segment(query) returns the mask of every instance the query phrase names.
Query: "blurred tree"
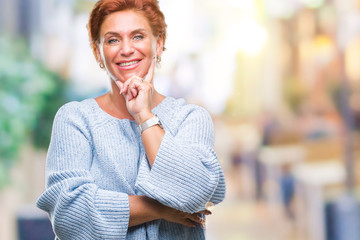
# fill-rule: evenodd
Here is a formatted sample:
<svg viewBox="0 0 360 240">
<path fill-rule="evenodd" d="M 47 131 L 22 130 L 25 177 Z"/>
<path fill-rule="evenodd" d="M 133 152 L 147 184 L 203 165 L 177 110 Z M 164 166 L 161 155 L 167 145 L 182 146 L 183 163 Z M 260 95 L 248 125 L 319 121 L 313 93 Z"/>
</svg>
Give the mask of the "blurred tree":
<svg viewBox="0 0 360 240">
<path fill-rule="evenodd" d="M 49 141 L 52 121 L 57 110 L 65 101 L 65 81 L 55 74 L 46 69 L 42 64 L 31 58 L 25 41 L 0 38 L 0 139 L 0 189 L 9 183 L 9 170 L 17 159 L 21 146 L 25 143 L 32 142 L 36 147 L 43 148 L 47 148 Z"/>
</svg>

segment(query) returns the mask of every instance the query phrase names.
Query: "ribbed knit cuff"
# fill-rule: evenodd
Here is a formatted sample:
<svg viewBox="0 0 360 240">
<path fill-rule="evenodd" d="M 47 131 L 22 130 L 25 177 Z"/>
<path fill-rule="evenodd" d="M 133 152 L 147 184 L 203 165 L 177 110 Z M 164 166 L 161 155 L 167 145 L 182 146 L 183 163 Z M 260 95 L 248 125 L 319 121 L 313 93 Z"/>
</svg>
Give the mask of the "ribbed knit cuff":
<svg viewBox="0 0 360 240">
<path fill-rule="evenodd" d="M 209 179 L 210 175 L 204 172 L 204 168 L 198 156 L 194 156 L 194 153 L 181 151 L 177 145 L 175 140 L 170 133 L 166 132 L 163 139 L 156 158 L 151 170 L 147 170 L 141 166 L 137 181 L 136 186 L 142 193 L 157 200 L 166 205 L 187 212 L 196 212 L 205 208 L 203 205 L 208 201 L 207 197 L 210 197 L 214 188 L 208 186 Z M 217 182 L 217 178 L 210 182 Z"/>
<path fill-rule="evenodd" d="M 98 189 L 94 203 L 99 214 L 103 218 L 95 222 L 96 227 L 103 229 L 107 229 L 105 235 L 101 236 L 102 238 L 107 239 L 120 239 L 125 239 L 127 232 L 129 220 L 129 199 L 127 194 L 121 193 L 99 189 Z"/>
</svg>

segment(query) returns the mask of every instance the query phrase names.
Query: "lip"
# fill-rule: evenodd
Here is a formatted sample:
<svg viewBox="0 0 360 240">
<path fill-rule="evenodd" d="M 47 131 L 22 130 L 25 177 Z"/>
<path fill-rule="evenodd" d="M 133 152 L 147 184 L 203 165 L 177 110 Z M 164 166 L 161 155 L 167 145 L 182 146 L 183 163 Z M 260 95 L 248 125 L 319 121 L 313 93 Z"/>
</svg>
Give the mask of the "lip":
<svg viewBox="0 0 360 240">
<path fill-rule="evenodd" d="M 139 67 L 139 65 L 142 60 L 143 59 L 130 59 L 132 60 L 125 61 L 121 61 L 117 63 L 116 62 L 117 67 L 121 70 L 130 70 L 136 68 L 138 65 Z M 139 61 L 136 63 L 131 65 L 125 66 L 120 66 L 121 62 L 122 63 L 132 62 L 133 61 Z"/>
</svg>

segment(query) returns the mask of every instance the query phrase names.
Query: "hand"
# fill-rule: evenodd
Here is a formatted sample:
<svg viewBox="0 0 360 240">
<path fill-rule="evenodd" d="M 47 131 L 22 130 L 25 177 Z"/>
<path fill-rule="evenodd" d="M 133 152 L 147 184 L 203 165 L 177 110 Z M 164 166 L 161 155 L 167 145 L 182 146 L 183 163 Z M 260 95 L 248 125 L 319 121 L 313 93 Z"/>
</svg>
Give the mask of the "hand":
<svg viewBox="0 0 360 240">
<path fill-rule="evenodd" d="M 160 212 L 160 218 L 161 218 L 170 222 L 178 223 L 184 225 L 188 227 L 195 227 L 197 223 L 201 225 L 203 227 L 204 222 L 205 224 L 205 218 L 201 215 L 210 215 L 211 213 L 210 211 L 206 210 L 201 211 L 197 213 L 190 214 L 190 213 L 183 212 L 169 207 L 162 205 L 162 208 Z"/>
<path fill-rule="evenodd" d="M 127 108 L 130 114 L 134 117 L 138 124 L 140 124 L 151 117 L 152 117 L 151 109 L 153 90 L 153 84 L 152 84 L 156 61 L 154 57 L 149 69 L 147 75 L 143 79 L 137 76 L 133 76 L 124 83 L 119 81 L 115 81 L 120 90 L 120 94 L 124 96 L 126 103 Z"/>
</svg>

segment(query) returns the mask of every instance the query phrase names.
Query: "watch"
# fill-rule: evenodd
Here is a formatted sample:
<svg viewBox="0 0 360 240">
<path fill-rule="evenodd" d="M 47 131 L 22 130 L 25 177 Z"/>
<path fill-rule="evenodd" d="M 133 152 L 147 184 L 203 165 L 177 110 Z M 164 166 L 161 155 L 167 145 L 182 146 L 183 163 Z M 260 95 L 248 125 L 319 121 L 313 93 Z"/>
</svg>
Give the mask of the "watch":
<svg viewBox="0 0 360 240">
<path fill-rule="evenodd" d="M 143 123 L 139 125 L 139 128 L 141 133 L 147 129 L 155 125 L 159 125 L 162 129 L 163 127 L 160 121 L 160 120 L 157 116 L 156 114 L 155 116 L 149 119 Z"/>
</svg>

